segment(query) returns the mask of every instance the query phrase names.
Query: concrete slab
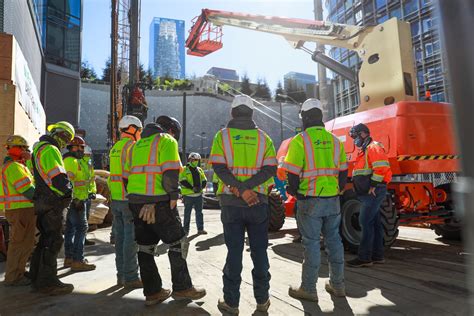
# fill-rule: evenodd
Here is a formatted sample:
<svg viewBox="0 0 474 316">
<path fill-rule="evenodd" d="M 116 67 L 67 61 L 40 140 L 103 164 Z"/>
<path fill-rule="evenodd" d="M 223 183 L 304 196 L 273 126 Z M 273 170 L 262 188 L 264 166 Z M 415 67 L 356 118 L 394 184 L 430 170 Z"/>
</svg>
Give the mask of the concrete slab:
<svg viewBox="0 0 474 316">
<path fill-rule="evenodd" d="M 272 278 L 270 315 L 317 315 L 321 314 L 354 315 L 468 315 L 468 293 L 465 282 L 465 254 L 460 242 L 448 243 L 440 239 L 429 229 L 406 227 L 401 227 L 399 239 L 387 255 L 387 263 L 369 268 L 346 269 L 347 298 L 334 298 L 324 291 L 324 284 L 328 277 L 328 267 L 323 253 L 320 277 L 317 284 L 319 303 L 306 303 L 290 298 L 287 294 L 289 284 L 299 284 L 303 258 L 301 245 L 291 242 L 296 232 L 295 220 L 288 217 L 282 230 L 269 235 L 270 239 L 269 253 Z M 73 294 L 60 297 L 49 297 L 30 292 L 30 288 L 11 288 L 0 284 L 0 316 L 26 314 L 49 315 L 221 315 L 216 305 L 218 298 L 222 296 L 222 271 L 226 255 L 219 210 L 205 210 L 205 227 L 209 234 L 197 236 L 193 220 L 190 235 L 191 242 L 188 264 L 194 284 L 206 287 L 208 294 L 202 300 L 195 302 L 168 300 L 157 306 L 145 307 L 142 290 L 125 290 L 116 286 L 114 248 L 108 243 L 110 229 L 101 229 L 89 234 L 89 238 L 98 242 L 95 246 L 86 247 L 87 259 L 97 265 L 97 271 L 74 273 L 62 268 L 58 272 L 64 282 L 73 283 L 75 287 Z M 246 246 L 242 276 L 240 311 L 242 315 L 259 315 L 255 310 L 251 277 L 252 263 Z M 171 288 L 170 269 L 165 246 L 161 246 L 161 254 L 156 260 L 166 287 Z M 3 262 L 0 266 L 0 279 L 3 279 L 5 266 Z M 346 253 L 346 261 L 354 256 Z M 58 263 L 62 267 L 62 258 Z"/>
</svg>

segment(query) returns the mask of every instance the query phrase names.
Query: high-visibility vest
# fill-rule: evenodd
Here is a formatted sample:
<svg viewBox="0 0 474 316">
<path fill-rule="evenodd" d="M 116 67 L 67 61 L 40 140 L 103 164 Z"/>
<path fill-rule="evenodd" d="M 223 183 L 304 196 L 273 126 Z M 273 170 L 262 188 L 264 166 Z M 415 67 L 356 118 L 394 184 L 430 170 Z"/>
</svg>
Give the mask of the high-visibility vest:
<svg viewBox="0 0 474 316">
<path fill-rule="evenodd" d="M 233 128 L 225 128 L 217 132 L 213 142 L 210 160 L 210 164 L 226 164 L 228 168 L 239 181 L 243 182 L 255 175 L 264 166 L 276 166 L 277 164 L 275 149 L 271 139 L 266 133 L 259 129 L 242 130 Z M 252 189 L 261 194 L 267 195 L 269 185 L 273 182 L 273 178 L 268 179 L 270 180 Z M 219 180 L 219 188 L 217 194 L 232 194 L 225 184 Z"/>
<path fill-rule="evenodd" d="M 127 188 L 128 194 L 134 194 L 148 196 L 157 196 L 168 195 L 164 189 L 162 183 L 162 177 L 164 172 L 168 170 L 180 170 L 182 168 L 178 150 L 178 143 L 172 136 L 166 133 L 158 133 L 141 139 L 135 143 L 129 151 L 125 169 L 129 174 Z"/>
<path fill-rule="evenodd" d="M 187 180 L 191 185 L 192 186 L 200 185 L 201 184 L 196 184 L 193 182 L 193 178 L 192 173 L 189 166 L 187 164 L 181 172 L 179 178 L 180 182 L 184 180 Z M 200 194 L 201 194 L 204 188 L 201 188 L 201 191 L 196 193 L 191 189 L 190 189 L 183 186 L 181 188 L 181 194 L 185 196 L 189 195 Z M 197 170 L 200 176 L 200 182 L 207 181 L 207 179 L 204 172 L 201 167 L 196 167 Z"/>
<path fill-rule="evenodd" d="M 0 192 L 0 209 L 5 209 L 7 210 L 23 208 L 29 208 L 33 207 L 33 202 L 23 195 L 23 193 L 34 187 L 34 183 L 33 176 L 27 167 L 21 163 L 11 160 L 3 164 L 1 173 Z"/>
<path fill-rule="evenodd" d="M 123 138 L 115 143 L 111 149 L 109 154 L 110 170 L 110 176 L 108 180 L 109 188 L 111 192 L 111 199 L 114 200 L 123 201 L 127 200 L 126 195 L 126 190 L 125 185 L 123 179 L 128 179 L 129 174 L 125 169 L 125 165 L 128 153 L 134 142 L 131 138 Z"/>
<path fill-rule="evenodd" d="M 374 186 L 378 183 L 389 183 L 392 178 L 392 173 L 387 155 L 385 153 L 383 145 L 373 140 L 364 151 L 360 150 L 357 155 L 352 173 L 352 177 L 355 188 L 358 193 L 367 193 L 371 186 Z"/>
<path fill-rule="evenodd" d="M 73 195 L 72 193 L 74 199 L 85 200 L 87 199 L 89 194 L 88 189 L 89 181 L 87 177 L 87 171 L 80 162 L 81 159 L 79 159 L 69 156 L 64 159 L 65 168 L 68 176 L 72 184 L 73 188 Z"/>
<path fill-rule="evenodd" d="M 338 195 L 340 189 L 338 179 L 339 172 L 347 169 L 347 163 L 346 156 L 343 144 L 336 136 L 326 130 L 322 127 L 311 127 L 296 135 L 291 141 L 282 168 L 291 173 L 298 175 L 300 179 L 299 187 L 297 192 L 303 196 L 320 197 L 328 197 Z"/>
<path fill-rule="evenodd" d="M 94 167 L 93 166 L 91 157 L 85 156 L 79 161 L 81 165 L 85 170 L 86 172 L 86 181 L 88 182 L 87 187 L 89 195 L 90 194 L 94 193 L 93 194 L 97 193 L 97 189 L 95 181 Z"/>
<path fill-rule="evenodd" d="M 65 169 L 64 164 L 61 153 L 57 147 L 47 142 L 42 141 L 36 144 L 33 149 L 33 154 L 34 164 L 36 168 L 38 173 L 41 178 L 51 190 L 59 196 L 63 196 L 65 194 L 53 186 L 52 179 L 59 174 L 67 174 Z"/>
</svg>

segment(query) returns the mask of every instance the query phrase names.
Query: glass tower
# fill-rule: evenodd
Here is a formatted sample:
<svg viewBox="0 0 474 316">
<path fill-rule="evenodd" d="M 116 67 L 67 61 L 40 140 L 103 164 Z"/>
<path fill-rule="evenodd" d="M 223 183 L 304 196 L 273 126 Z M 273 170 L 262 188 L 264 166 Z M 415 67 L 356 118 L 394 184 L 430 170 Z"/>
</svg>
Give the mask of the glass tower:
<svg viewBox="0 0 474 316">
<path fill-rule="evenodd" d="M 154 18 L 150 26 L 149 57 L 149 66 L 152 70 L 155 77 L 171 77 L 177 79 L 185 79 L 185 22 L 181 20 L 162 18 Z"/>
<path fill-rule="evenodd" d="M 395 17 L 409 22 L 411 26 L 413 49 L 416 70 L 419 99 L 423 101 L 426 91 L 430 91 L 433 101 L 442 102 L 447 101 L 447 84 L 444 67 L 442 61 L 443 57 L 440 49 L 439 32 L 439 23 L 434 10 L 433 0 L 326 0 L 326 7 L 328 14 L 327 20 L 337 23 L 357 25 L 375 25 L 383 22 L 390 18 Z M 336 75 L 334 81 L 335 111 L 337 117 L 354 112 L 359 103 L 358 89 L 356 85 Z M 330 51 L 331 57 L 358 71 L 360 61 L 356 53 L 345 49 L 332 47 Z"/>
</svg>

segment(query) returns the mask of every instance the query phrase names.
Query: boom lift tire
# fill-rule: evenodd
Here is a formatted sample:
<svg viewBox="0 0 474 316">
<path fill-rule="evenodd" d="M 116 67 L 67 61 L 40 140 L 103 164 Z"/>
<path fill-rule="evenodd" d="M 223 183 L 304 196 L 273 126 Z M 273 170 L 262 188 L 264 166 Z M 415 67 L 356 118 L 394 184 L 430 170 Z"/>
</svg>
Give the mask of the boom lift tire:
<svg viewBox="0 0 474 316">
<path fill-rule="evenodd" d="M 362 234 L 361 228 L 359 222 L 359 218 L 361 203 L 357 198 L 355 193 L 352 191 L 347 191 L 342 198 L 341 215 L 341 225 L 340 229 L 341 235 L 345 249 L 353 253 L 357 253 Z M 386 248 L 390 248 L 397 239 L 399 231 L 398 229 L 399 219 L 391 194 L 388 194 L 380 209 L 381 215 L 381 220 L 384 231 L 384 244 Z"/>
<path fill-rule="evenodd" d="M 453 217 L 454 218 L 447 219 L 444 224 L 432 224 L 431 227 L 435 232 L 438 236 L 440 236 L 445 239 L 450 240 L 461 240 L 462 225 L 461 224 L 457 219 Z"/>
<path fill-rule="evenodd" d="M 274 189 L 270 192 L 268 196 L 269 206 L 269 231 L 274 232 L 279 231 L 282 227 L 285 221 L 285 210 L 282 198 L 279 191 Z"/>
</svg>

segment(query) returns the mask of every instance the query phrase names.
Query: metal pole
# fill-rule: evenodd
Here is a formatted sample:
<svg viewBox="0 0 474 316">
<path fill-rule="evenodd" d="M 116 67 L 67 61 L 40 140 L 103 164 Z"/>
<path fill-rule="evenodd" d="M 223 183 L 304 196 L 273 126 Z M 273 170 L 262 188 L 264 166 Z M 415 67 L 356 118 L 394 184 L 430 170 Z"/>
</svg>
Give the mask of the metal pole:
<svg viewBox="0 0 474 316">
<path fill-rule="evenodd" d="M 327 90 L 328 88 L 326 79 L 327 75 L 326 72 L 326 68 L 318 62 L 318 74 L 319 92 L 320 100 L 322 105 L 323 111 L 323 117 L 326 122 L 334 117 L 334 109 L 330 105 L 330 100 L 328 100 L 328 94 Z M 322 0 L 314 0 L 314 14 L 315 20 L 322 21 L 323 19 L 323 9 Z M 316 51 L 320 51 L 324 53 L 325 51 L 325 45 L 317 43 L 316 46 Z"/>
<path fill-rule="evenodd" d="M 200 151 L 202 156 L 204 156 L 203 149 L 204 146 L 203 145 L 204 140 L 202 136 L 201 138 L 201 146 Z"/>
<path fill-rule="evenodd" d="M 281 141 L 280 145 L 283 141 L 283 119 L 282 106 L 282 102 L 279 103 L 280 107 L 280 137 Z"/>
<path fill-rule="evenodd" d="M 472 38 L 472 27 L 474 23 L 474 2 L 470 0 L 438 0 L 439 11 L 441 18 L 443 40 L 443 45 L 446 53 L 451 94 L 454 105 L 455 118 L 454 125 L 457 131 L 458 147 L 460 151 L 462 173 L 454 190 L 458 195 L 456 208 L 464 215 L 463 220 L 464 241 L 466 252 L 472 254 L 467 259 L 467 284 L 471 289 L 470 305 L 470 314 L 474 314 L 474 259 L 472 255 L 474 251 L 474 168 L 474 137 L 474 126 L 471 121 L 474 116 L 474 109 L 471 104 L 474 99 L 474 91 L 471 86 L 474 81 L 474 62 L 472 58 L 474 54 L 474 42 Z"/>
<path fill-rule="evenodd" d="M 183 106 L 182 125 L 182 162 L 185 163 L 186 163 L 186 92 L 183 92 Z"/>
<path fill-rule="evenodd" d="M 139 16 L 140 0 L 131 0 L 130 11 L 129 20 L 130 18 L 130 55 L 129 68 L 130 84 L 133 88 L 133 86 L 139 79 L 139 65 L 138 67 L 139 59 Z"/>
<path fill-rule="evenodd" d="M 117 85 L 116 67 L 117 65 L 117 53 L 118 19 L 118 14 L 117 10 L 118 6 L 117 0 L 112 0 L 111 27 L 111 54 L 110 77 L 110 124 L 109 128 L 110 146 L 115 142 L 117 135 L 116 123 Z"/>
</svg>

